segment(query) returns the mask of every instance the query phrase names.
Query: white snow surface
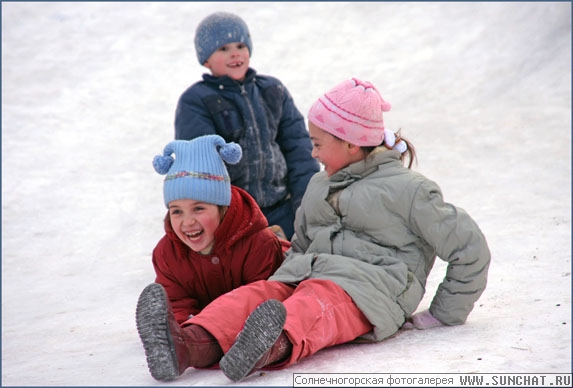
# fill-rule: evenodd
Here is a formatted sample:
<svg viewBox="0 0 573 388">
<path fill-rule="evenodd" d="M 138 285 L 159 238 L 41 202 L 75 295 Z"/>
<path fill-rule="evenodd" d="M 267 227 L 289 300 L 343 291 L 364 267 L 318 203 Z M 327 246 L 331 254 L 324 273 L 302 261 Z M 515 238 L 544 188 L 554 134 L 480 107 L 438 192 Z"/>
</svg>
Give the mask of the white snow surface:
<svg viewBox="0 0 573 388">
<path fill-rule="evenodd" d="M 151 160 L 173 137 L 174 112 L 178 96 L 206 70 L 197 63 L 192 39 L 198 22 L 212 12 L 225 10 L 241 15 L 250 27 L 254 47 L 251 64 L 259 73 L 274 75 L 284 82 L 304 116 L 318 96 L 346 78 L 357 77 L 373 82 L 394 108 L 384 116 L 387 127 L 401 132 L 415 144 L 419 159 L 415 168 L 441 185 L 445 199 L 469 212 L 486 235 L 493 255 L 487 288 L 464 326 L 405 332 L 376 344 L 348 344 L 326 349 L 286 369 L 252 376 L 236 385 L 292 386 L 293 373 L 323 372 L 372 373 L 454 372 L 459 373 L 571 373 L 571 4 L 567 2 L 355 2 L 2 2 L 2 386 L 80 386 L 233 385 L 219 370 L 188 369 L 177 381 L 162 384 L 151 377 L 135 326 L 135 307 L 140 291 L 154 279 L 150 253 L 163 234 L 162 177 L 152 169 Z M 427 308 L 446 269 L 438 259 L 419 310 Z"/>
</svg>

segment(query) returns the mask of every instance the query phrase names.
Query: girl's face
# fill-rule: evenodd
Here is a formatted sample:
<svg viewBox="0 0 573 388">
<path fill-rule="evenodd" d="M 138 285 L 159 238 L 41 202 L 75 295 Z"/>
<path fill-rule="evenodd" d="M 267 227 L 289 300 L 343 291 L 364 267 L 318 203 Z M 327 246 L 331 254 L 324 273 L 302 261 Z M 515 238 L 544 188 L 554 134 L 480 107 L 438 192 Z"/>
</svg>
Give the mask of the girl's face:
<svg viewBox="0 0 573 388">
<path fill-rule="evenodd" d="M 361 148 L 337 138 L 309 121 L 309 133 L 313 145 L 312 156 L 320 162 L 324 167 L 324 169 L 329 177 L 338 171 L 359 160 L 363 159 L 363 154 Z"/>
<path fill-rule="evenodd" d="M 227 76 L 236 81 L 240 81 L 244 80 L 247 71 L 249 67 L 250 59 L 250 54 L 248 48 L 244 43 L 236 42 L 224 45 L 215 51 L 207 60 L 204 65 L 209 69 L 214 77 Z"/>
<path fill-rule="evenodd" d="M 169 202 L 169 208 L 170 222 L 176 234 L 181 240 L 185 244 L 194 251 L 204 254 L 210 254 L 215 242 L 215 231 L 220 224 L 222 219 L 222 215 L 220 211 L 219 206 L 189 199 L 182 199 Z"/>
</svg>

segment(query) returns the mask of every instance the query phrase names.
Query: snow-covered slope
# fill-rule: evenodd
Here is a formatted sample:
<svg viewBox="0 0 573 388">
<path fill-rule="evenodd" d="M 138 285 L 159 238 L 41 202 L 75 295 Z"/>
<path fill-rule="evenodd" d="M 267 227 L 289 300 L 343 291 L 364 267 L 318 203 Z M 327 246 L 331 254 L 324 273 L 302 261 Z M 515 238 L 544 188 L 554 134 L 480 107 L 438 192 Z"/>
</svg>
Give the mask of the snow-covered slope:
<svg viewBox="0 0 573 388">
<path fill-rule="evenodd" d="M 146 386 L 159 384 L 149 376 L 143 350 L 135 328 L 134 311 L 139 291 L 154 279 L 150 253 L 163 232 L 162 178 L 152 170 L 151 160 L 173 136 L 173 119 L 177 97 L 205 71 L 197 63 L 192 41 L 196 25 L 206 15 L 219 9 L 238 13 L 250 26 L 254 47 L 251 65 L 260 73 L 273 75 L 285 82 L 303 115 L 320 94 L 352 75 L 374 82 L 394 108 L 384 117 L 388 128 L 401 130 L 416 146 L 420 162 L 415 168 L 439 183 L 447 200 L 469 211 L 488 238 L 493 257 L 488 287 L 465 325 L 424 331 L 408 331 L 378 344 L 350 344 L 324 350 L 292 367 L 248 378 L 242 385 L 291 385 L 294 372 L 571 372 L 571 4 L 541 2 L 448 3 L 212 2 L 2 2 L 2 385 L 49 385 Z M 219 370 L 190 370 L 172 385 L 230 385 Z M 438 262 L 421 308 L 426 308 L 444 273 L 444 265 Z"/>
</svg>

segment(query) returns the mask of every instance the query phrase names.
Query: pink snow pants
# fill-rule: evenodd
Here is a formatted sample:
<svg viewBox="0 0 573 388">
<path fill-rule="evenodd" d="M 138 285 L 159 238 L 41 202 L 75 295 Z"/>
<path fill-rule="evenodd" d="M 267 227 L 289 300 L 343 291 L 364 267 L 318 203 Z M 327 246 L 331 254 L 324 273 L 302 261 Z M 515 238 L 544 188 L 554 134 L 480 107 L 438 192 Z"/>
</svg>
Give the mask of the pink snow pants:
<svg viewBox="0 0 573 388">
<path fill-rule="evenodd" d="M 201 326 L 212 334 L 218 341 L 225 354 L 232 345 L 250 313 L 262 302 L 269 299 L 276 299 L 282 301 L 287 311 L 286 321 L 284 331 L 293 345 L 291 358 L 273 367 L 283 368 L 315 353 L 323 348 L 352 341 L 356 338 L 371 331 L 373 327 L 349 296 L 342 288 L 332 281 L 319 279 L 307 279 L 295 287 L 276 281 L 261 280 L 238 288 L 214 300 L 198 314 L 187 321 L 183 325 L 195 324 Z"/>
</svg>

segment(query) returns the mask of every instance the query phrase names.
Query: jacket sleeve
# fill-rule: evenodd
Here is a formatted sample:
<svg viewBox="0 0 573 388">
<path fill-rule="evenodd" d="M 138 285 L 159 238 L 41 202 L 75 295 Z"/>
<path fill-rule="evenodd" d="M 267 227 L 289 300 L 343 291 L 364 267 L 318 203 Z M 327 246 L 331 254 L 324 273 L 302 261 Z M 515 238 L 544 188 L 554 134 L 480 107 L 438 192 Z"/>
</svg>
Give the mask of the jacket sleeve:
<svg viewBox="0 0 573 388">
<path fill-rule="evenodd" d="M 152 260 L 156 276 L 155 282 L 161 284 L 165 289 L 172 309 L 177 322 L 180 324 L 188 319 L 190 315 L 194 315 L 200 312 L 199 304 L 197 299 L 190 296 L 189 291 L 184 288 L 178 280 L 177 275 L 177 269 L 173 259 L 169 261 L 168 257 L 172 257 L 168 250 L 163 246 L 158 245 L 153 252 Z"/>
<path fill-rule="evenodd" d="M 175 140 L 190 140 L 203 135 L 216 134 L 216 128 L 208 110 L 201 99 L 192 86 L 183 93 L 180 97 L 177 104 L 175 116 Z"/>
<path fill-rule="evenodd" d="M 295 211 L 299 206 L 309 181 L 314 174 L 319 171 L 319 164 L 312 156 L 312 144 L 305 123 L 304 118 L 295 105 L 293 100 L 287 89 L 283 85 L 284 91 L 284 96 L 282 114 L 279 124 L 277 135 L 277 142 L 283 153 L 288 167 L 288 187 L 292 198 L 293 208 Z"/>
<path fill-rule="evenodd" d="M 439 286 L 430 306 L 430 311 L 432 315 L 446 325 L 459 325 L 465 322 L 474 305 L 485 289 L 491 256 L 485 237 L 473 219 L 462 209 L 444 202 L 440 189 L 432 182 L 425 182 L 418 187 L 411 210 L 410 219 L 413 231 L 424 239 L 428 244 L 434 248 L 437 256 L 448 263 L 446 275 L 443 281 Z"/>
<path fill-rule="evenodd" d="M 253 242 L 243 266 L 243 284 L 247 284 L 255 281 L 268 279 L 280 266 L 284 259 L 284 251 L 290 247 L 290 243 L 286 240 L 282 241 L 271 231 L 266 228 L 252 236 Z"/>
</svg>

